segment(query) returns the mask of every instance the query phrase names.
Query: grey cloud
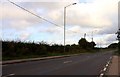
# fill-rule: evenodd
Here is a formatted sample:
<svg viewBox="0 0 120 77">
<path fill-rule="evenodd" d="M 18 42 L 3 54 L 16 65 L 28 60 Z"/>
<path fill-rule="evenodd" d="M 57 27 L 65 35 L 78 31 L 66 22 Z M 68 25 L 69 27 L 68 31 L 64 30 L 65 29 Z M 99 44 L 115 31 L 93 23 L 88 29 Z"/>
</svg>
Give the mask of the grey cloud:
<svg viewBox="0 0 120 77">
<path fill-rule="evenodd" d="M 97 33 L 99 34 L 115 34 L 116 33 L 118 29 L 117 25 L 112 25 L 114 26 L 106 27 L 104 29 L 104 27 Z"/>
</svg>

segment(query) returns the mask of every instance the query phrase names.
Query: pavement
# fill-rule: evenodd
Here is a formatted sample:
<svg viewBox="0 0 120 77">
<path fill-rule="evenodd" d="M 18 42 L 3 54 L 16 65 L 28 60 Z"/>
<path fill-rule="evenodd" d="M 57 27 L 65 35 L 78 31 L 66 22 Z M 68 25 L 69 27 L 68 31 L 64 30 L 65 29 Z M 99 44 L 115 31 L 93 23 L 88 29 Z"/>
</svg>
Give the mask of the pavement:
<svg viewBox="0 0 120 77">
<path fill-rule="evenodd" d="M 0 64 L 4 65 L 7 64 L 11 64 L 24 62 L 35 61 L 41 60 L 52 59 L 60 58 L 72 56 L 70 55 L 64 55 L 62 56 L 53 56 L 47 57 L 35 58 L 23 59 L 16 60 L 12 60 L 4 61 L 0 62 Z"/>
<path fill-rule="evenodd" d="M 111 76 L 120 76 L 120 70 L 119 72 L 120 68 L 120 56 L 114 55 L 112 59 L 109 67 L 107 73 L 106 71 L 106 75 Z"/>
<path fill-rule="evenodd" d="M 2 67 L 2 76 L 6 77 L 16 75 L 95 75 L 99 76 L 100 75 L 102 70 L 104 70 L 104 66 L 105 66 L 107 62 L 109 62 L 112 56 L 113 56 L 112 52 L 108 51 L 110 52 L 102 52 L 90 54 L 75 55 L 73 56 L 60 58 L 50 59 L 43 60 L 31 61 L 24 62 L 18 63 L 8 64 L 4 64 Z"/>
<path fill-rule="evenodd" d="M 37 61 L 41 60 L 54 59 L 67 57 L 79 55 L 84 54 L 89 54 L 87 53 L 81 53 L 79 54 L 75 54 L 67 55 L 55 56 L 51 56 L 38 58 L 32 58 L 24 59 L 12 60 L 4 61 L 0 62 L 0 65 L 11 64 L 19 63 L 33 61 Z"/>
</svg>

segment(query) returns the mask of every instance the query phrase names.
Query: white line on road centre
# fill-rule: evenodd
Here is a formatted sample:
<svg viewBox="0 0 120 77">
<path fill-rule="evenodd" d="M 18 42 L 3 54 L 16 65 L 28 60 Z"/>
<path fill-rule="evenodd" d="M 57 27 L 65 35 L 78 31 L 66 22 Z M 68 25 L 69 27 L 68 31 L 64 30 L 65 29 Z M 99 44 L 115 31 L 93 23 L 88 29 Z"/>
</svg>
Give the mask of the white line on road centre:
<svg viewBox="0 0 120 77">
<path fill-rule="evenodd" d="M 9 76 L 12 76 L 16 74 L 14 74 L 9 74 Z"/>
<path fill-rule="evenodd" d="M 65 63 L 69 63 L 73 61 L 64 61 L 66 62 L 62 62 Z"/>
<path fill-rule="evenodd" d="M 2 77 L 7 77 L 15 75 L 16 74 L 11 73 L 13 74 L 10 74 Z"/>
</svg>

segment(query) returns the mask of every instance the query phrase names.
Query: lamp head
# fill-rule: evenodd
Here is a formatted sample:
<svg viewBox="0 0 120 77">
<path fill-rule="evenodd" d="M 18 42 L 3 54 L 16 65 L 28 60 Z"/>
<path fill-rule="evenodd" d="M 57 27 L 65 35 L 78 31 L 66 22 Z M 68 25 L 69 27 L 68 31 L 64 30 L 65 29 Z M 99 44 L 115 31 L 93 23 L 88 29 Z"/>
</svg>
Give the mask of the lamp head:
<svg viewBox="0 0 120 77">
<path fill-rule="evenodd" d="M 71 4 L 74 5 L 78 3 L 76 3 Z"/>
</svg>

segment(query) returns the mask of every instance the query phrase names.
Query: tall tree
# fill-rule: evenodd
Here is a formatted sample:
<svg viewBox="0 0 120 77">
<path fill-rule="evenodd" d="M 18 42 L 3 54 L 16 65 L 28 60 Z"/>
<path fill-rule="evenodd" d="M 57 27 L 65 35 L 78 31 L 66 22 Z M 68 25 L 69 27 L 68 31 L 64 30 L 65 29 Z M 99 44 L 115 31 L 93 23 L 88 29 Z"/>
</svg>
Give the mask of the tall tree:
<svg viewBox="0 0 120 77">
<path fill-rule="evenodd" d="M 78 43 L 80 47 L 81 47 L 85 49 L 86 49 L 88 45 L 88 41 L 84 38 L 81 38 Z"/>
<path fill-rule="evenodd" d="M 96 45 L 94 41 L 92 41 L 91 43 L 90 41 L 91 48 L 94 48 Z"/>
</svg>

